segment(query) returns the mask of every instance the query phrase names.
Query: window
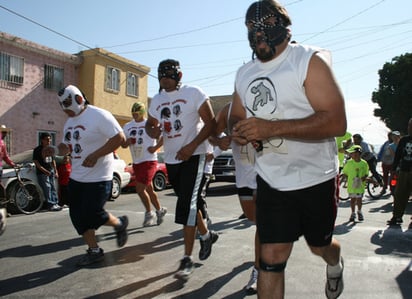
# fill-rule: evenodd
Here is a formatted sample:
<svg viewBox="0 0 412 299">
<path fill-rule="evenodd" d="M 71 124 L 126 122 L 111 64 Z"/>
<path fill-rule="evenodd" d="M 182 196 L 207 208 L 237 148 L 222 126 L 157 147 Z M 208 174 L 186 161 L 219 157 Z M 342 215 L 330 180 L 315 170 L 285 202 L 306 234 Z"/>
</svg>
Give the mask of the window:
<svg viewBox="0 0 412 299">
<path fill-rule="evenodd" d="M 64 87 L 63 84 L 63 70 L 64 69 L 49 65 L 45 65 L 44 70 L 44 88 L 56 91 L 58 91 Z"/>
<path fill-rule="evenodd" d="M 119 92 L 120 90 L 120 70 L 112 67 L 108 66 L 106 70 L 106 89 L 112 91 Z"/>
<path fill-rule="evenodd" d="M 136 74 L 130 73 L 128 71 L 127 78 L 127 95 L 131 96 L 138 97 L 138 77 Z"/>
<path fill-rule="evenodd" d="M 0 80 L 2 80 L 13 83 L 23 85 L 24 69 L 24 59 L 20 57 L 13 56 L 2 52 L 0 52 Z"/>
</svg>

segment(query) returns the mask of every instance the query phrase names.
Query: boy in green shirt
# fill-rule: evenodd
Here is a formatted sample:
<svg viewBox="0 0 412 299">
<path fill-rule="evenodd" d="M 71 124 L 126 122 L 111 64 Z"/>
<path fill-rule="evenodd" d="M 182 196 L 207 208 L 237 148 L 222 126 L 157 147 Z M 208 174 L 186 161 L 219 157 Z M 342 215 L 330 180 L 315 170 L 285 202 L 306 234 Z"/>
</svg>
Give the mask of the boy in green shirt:
<svg viewBox="0 0 412 299">
<path fill-rule="evenodd" d="M 364 219 L 361 208 L 362 208 L 362 200 L 366 185 L 367 178 L 369 173 L 369 167 L 367 162 L 361 158 L 362 149 L 359 145 L 355 145 L 350 147 L 347 151 L 351 158 L 344 166 L 343 170 L 343 174 L 347 177 L 348 187 L 348 191 L 351 201 L 351 210 L 352 212 L 349 221 L 354 221 L 356 217 L 355 209 L 357 205 L 358 210 L 357 212 L 359 221 L 363 221 Z"/>
</svg>

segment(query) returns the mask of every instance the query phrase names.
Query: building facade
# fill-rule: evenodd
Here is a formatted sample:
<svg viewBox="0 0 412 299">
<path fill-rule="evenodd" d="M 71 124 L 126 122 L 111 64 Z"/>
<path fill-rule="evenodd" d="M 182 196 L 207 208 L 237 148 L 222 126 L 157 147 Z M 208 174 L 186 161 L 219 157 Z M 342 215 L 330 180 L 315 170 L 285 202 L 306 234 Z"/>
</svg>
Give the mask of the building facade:
<svg viewBox="0 0 412 299">
<path fill-rule="evenodd" d="M 7 143 L 10 154 L 16 154 L 33 148 L 39 144 L 39 135 L 43 132 L 49 132 L 53 137 L 52 144 L 57 145 L 62 138 L 62 130 L 67 117 L 61 109 L 57 100 L 57 91 L 69 84 L 77 85 L 85 94 L 89 102 L 94 105 L 108 110 L 113 114 L 122 126 L 131 119 L 130 108 L 135 101 L 140 101 L 147 104 L 147 78 L 150 68 L 124 58 L 99 48 L 85 51 L 75 54 L 69 54 L 34 43 L 0 31 L 0 124 L 6 125 L 9 130 Z M 119 149 L 119 155 L 127 162 L 131 161 L 128 149 Z"/>
</svg>

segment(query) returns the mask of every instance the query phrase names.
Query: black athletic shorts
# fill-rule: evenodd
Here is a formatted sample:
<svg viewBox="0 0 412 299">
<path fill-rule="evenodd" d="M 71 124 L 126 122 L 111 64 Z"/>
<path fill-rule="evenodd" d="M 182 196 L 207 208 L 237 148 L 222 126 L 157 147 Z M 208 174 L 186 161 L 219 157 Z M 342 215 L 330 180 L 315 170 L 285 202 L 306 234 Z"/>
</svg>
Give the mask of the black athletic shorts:
<svg viewBox="0 0 412 299">
<path fill-rule="evenodd" d="M 69 209 L 71 221 L 79 235 L 83 235 L 84 232 L 90 229 L 97 229 L 108 221 L 109 217 L 108 213 L 105 211 L 104 206 L 111 193 L 112 185 L 112 181 L 107 181 L 88 183 L 83 183 L 70 179 L 68 187 Z"/>
<path fill-rule="evenodd" d="M 257 176 L 257 199 L 256 203 L 257 215 L 257 229 L 261 243 L 290 243 L 296 241 L 299 237 L 303 235 L 309 245 L 319 247 L 328 245 L 331 241 L 334 228 L 338 204 L 337 187 L 337 179 L 332 179 L 314 186 L 303 189 L 291 191 L 281 191 L 272 188 L 259 176 Z"/>
<path fill-rule="evenodd" d="M 205 202 L 202 198 L 201 193 L 205 181 L 204 174 L 205 154 L 201 155 L 194 155 L 189 160 L 176 164 L 166 164 L 169 180 L 177 196 L 177 200 L 175 214 L 175 223 L 181 224 L 187 226 L 196 226 L 197 212 L 199 209 L 205 217 L 206 211 Z"/>
</svg>

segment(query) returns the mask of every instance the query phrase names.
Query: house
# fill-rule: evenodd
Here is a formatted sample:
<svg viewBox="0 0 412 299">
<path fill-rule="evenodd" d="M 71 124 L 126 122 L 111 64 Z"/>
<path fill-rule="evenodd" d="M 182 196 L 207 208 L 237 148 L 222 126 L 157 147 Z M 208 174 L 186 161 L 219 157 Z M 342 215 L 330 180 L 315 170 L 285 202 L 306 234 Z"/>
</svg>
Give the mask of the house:
<svg viewBox="0 0 412 299">
<path fill-rule="evenodd" d="M 0 31 L 0 124 L 5 124 L 9 131 L 7 142 L 9 154 L 15 154 L 33 148 L 39 144 L 39 137 L 42 132 L 49 132 L 52 136 L 52 144 L 57 145 L 62 139 L 62 130 L 67 117 L 60 107 L 57 98 L 57 93 L 60 89 L 69 84 L 77 85 L 85 94 L 88 100 L 92 104 L 110 111 L 116 118 L 122 126 L 131 119 L 130 108 L 135 101 L 140 101 L 147 104 L 147 78 L 150 68 L 119 56 L 99 48 L 87 50 L 76 54 L 69 54 L 34 43 Z M 119 154 L 124 160 L 129 161 L 130 154 L 127 149 L 119 149 Z"/>
</svg>

